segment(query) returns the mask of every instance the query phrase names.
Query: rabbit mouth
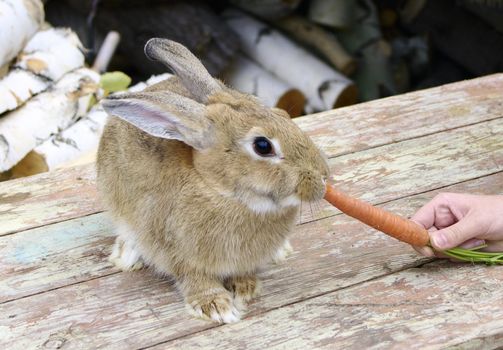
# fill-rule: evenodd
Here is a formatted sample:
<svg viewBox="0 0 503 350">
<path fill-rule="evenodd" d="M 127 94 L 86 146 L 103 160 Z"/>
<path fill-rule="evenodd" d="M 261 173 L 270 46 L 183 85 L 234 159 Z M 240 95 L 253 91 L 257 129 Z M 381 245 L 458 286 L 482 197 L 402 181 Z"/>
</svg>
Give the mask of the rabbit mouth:
<svg viewBox="0 0 503 350">
<path fill-rule="evenodd" d="M 276 199 L 271 195 L 265 195 L 261 193 L 251 191 L 245 196 L 239 199 L 253 212 L 257 214 L 268 214 L 277 213 L 285 209 L 293 207 L 299 207 L 301 203 L 299 196 L 295 193 L 281 199 Z"/>
</svg>

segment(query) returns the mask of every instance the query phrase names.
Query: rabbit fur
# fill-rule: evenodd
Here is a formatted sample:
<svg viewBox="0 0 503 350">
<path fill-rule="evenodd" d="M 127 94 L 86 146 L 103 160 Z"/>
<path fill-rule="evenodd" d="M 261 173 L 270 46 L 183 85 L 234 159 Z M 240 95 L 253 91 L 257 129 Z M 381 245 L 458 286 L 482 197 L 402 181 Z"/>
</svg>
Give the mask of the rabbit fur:
<svg viewBox="0 0 503 350">
<path fill-rule="evenodd" d="M 320 200 L 324 194 L 328 167 L 325 157 L 309 138 L 290 119 L 285 111 L 264 107 L 255 97 L 232 90 L 210 76 L 200 62 L 183 46 L 170 40 L 154 38 L 145 45 L 146 55 L 167 65 L 177 76 L 152 86 L 141 92 L 115 94 L 103 101 L 103 106 L 110 116 L 100 142 L 97 161 L 97 180 L 102 199 L 116 226 L 117 236 L 111 257 L 111 261 L 124 270 L 135 270 L 146 264 L 165 274 L 174 276 L 190 311 L 200 317 L 226 323 L 238 321 L 247 303 L 258 291 L 257 269 L 272 260 L 281 248 L 290 246 L 287 240 L 302 201 L 308 202 Z M 259 137 L 266 137 L 274 152 L 265 156 L 256 152 Z"/>
</svg>

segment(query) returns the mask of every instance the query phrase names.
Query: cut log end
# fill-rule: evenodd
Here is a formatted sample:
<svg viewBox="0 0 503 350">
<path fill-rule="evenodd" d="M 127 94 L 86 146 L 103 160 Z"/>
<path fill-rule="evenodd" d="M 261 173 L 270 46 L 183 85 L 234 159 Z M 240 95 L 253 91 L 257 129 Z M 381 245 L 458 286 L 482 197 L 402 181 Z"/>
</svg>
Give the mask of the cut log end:
<svg viewBox="0 0 503 350">
<path fill-rule="evenodd" d="M 304 109 L 306 102 L 306 98 L 300 90 L 296 89 L 290 89 L 283 94 L 279 99 L 276 105 L 276 107 L 287 111 L 292 118 L 300 116 L 303 114 Z"/>
<path fill-rule="evenodd" d="M 46 172 L 49 170 L 46 160 L 43 156 L 35 152 L 31 151 L 18 163 L 10 170 L 10 178 L 12 179 L 29 176 Z"/>
<path fill-rule="evenodd" d="M 340 68 L 340 70 L 343 74 L 347 76 L 351 76 L 356 70 L 357 68 L 357 64 L 355 60 L 353 59 L 348 60 L 345 65 Z"/>
<path fill-rule="evenodd" d="M 357 103 L 358 99 L 358 90 L 355 84 L 350 84 L 342 90 L 333 105 L 333 108 L 338 108 L 353 105 Z"/>
</svg>

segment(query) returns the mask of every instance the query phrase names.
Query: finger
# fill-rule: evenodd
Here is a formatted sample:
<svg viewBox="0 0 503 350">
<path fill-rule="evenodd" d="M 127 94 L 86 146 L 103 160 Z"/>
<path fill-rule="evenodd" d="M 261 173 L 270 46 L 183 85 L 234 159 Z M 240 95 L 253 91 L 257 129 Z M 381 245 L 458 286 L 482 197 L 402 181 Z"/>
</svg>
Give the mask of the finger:
<svg viewBox="0 0 503 350">
<path fill-rule="evenodd" d="M 449 208 L 449 204 L 455 194 L 447 193 L 440 193 L 418 210 L 410 219 L 424 226 L 427 230 L 428 229 L 433 226 L 439 224 L 435 221 L 445 221 L 443 226 L 447 226 L 451 225 L 454 221 L 452 215 Z M 446 220 L 445 215 L 447 215 L 450 217 Z M 443 215 L 439 216 L 440 211 Z"/>
<path fill-rule="evenodd" d="M 479 239 L 475 238 L 472 238 L 462 243 L 459 247 L 462 248 L 466 249 L 470 249 L 482 246 L 487 242 L 484 240 Z"/>
<path fill-rule="evenodd" d="M 464 242 L 469 240 L 477 236 L 479 229 L 480 224 L 475 220 L 468 216 L 454 224 L 446 228 L 430 233 L 431 241 L 434 248 L 438 250 L 444 250 L 456 247 Z"/>
<path fill-rule="evenodd" d="M 491 252 L 503 252 L 503 241 L 486 241 L 487 247 L 486 247 L 480 250 L 482 251 Z"/>
<path fill-rule="evenodd" d="M 426 257 L 435 257 L 435 254 L 432 248 L 427 246 L 412 246 L 418 253 Z"/>
<path fill-rule="evenodd" d="M 436 196 L 435 198 L 420 208 L 410 219 L 415 222 L 427 229 L 431 228 L 434 224 L 435 216 L 435 209 L 437 204 L 436 201 Z"/>
<path fill-rule="evenodd" d="M 438 258 L 448 259 L 452 259 L 453 258 L 445 254 L 440 251 L 434 250 L 433 248 L 434 256 Z"/>
</svg>

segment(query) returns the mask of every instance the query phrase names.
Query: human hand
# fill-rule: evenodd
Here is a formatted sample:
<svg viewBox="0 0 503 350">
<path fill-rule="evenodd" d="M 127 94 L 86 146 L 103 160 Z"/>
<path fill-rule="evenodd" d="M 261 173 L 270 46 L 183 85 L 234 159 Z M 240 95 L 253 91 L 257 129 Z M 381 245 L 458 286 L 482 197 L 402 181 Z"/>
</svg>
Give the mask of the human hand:
<svg viewBox="0 0 503 350">
<path fill-rule="evenodd" d="M 424 227 L 429 231 L 431 243 L 435 250 L 430 247 L 413 247 L 420 253 L 426 256 L 434 256 L 447 257 L 435 251 L 445 250 L 459 246 L 467 249 L 486 244 L 484 251 L 503 251 L 503 195 L 497 195 L 488 196 L 452 193 L 440 193 L 420 209 L 416 213 L 411 219 Z"/>
</svg>

